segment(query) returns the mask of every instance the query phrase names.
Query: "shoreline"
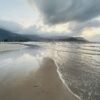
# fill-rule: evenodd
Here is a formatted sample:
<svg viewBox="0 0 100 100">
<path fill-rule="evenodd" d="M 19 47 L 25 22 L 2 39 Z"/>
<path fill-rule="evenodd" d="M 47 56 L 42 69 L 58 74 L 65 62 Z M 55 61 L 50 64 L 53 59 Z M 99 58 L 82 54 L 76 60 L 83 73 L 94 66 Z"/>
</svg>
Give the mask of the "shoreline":
<svg viewBox="0 0 100 100">
<path fill-rule="evenodd" d="M 10 82 L 9 80 L 10 84 L 11 85 L 6 84 L 6 86 L 4 83 L 4 85 L 0 83 L 0 98 L 3 100 L 78 100 L 73 94 L 69 92 L 69 91 L 65 86 L 61 80 L 57 72 L 57 67 L 54 61 L 50 58 L 44 58 L 42 64 L 40 64 L 40 68 L 34 73 L 34 70 L 30 72 L 29 76 L 26 77 L 21 79 L 20 78 L 19 76 L 20 81 L 17 81 L 13 80 Z M 14 82 L 16 83 L 14 84 L 13 82 Z M 8 77 L 7 75 L 6 77 Z M 5 81 L 6 83 L 6 80 Z"/>
<path fill-rule="evenodd" d="M 72 92 L 72 91 L 68 86 L 65 81 L 62 77 L 62 74 L 60 72 L 58 66 L 57 68 L 57 64 L 56 63 L 57 71 L 57 72 L 61 81 L 62 81 L 62 84 L 64 84 L 66 88 L 66 90 L 67 88 L 69 92 L 77 98 L 77 100 L 81 100 L 81 98 L 79 96 Z"/>
<path fill-rule="evenodd" d="M 62 78 L 62 74 L 59 72 L 59 68 L 57 66 L 56 62 L 53 59 L 47 57 L 47 58 L 44 58 L 46 60 L 46 64 L 47 62 L 49 63 L 52 62 L 52 64 L 54 64 L 54 66 L 52 66 L 56 68 L 55 71 L 56 71 L 58 79 L 59 78 L 60 80 L 59 81 L 61 81 L 62 87 L 64 85 L 63 91 L 65 89 L 65 92 L 66 92 L 67 98 L 65 99 L 64 100 L 68 99 L 68 100 L 81 100 L 80 97 L 79 97 L 73 93 L 65 82 L 64 79 Z M 63 99 L 62 99 L 63 100 Z"/>
</svg>

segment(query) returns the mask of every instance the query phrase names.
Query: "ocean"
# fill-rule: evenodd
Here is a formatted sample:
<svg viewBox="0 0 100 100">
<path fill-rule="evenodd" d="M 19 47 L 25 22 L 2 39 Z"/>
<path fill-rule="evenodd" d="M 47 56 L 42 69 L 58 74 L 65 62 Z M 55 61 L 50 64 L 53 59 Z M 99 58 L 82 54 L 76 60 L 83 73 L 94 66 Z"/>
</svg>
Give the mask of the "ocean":
<svg viewBox="0 0 100 100">
<path fill-rule="evenodd" d="M 86 43 L 62 42 L 56 42 L 52 43 L 53 42 L 49 43 L 38 43 L 36 44 L 40 45 L 46 49 L 41 53 L 43 57 L 44 56 L 48 56 L 55 60 L 57 67 L 58 65 L 58 70 L 61 75 L 62 80 L 63 80 L 66 85 L 74 95 L 76 95 L 82 100 L 100 100 L 100 44 L 98 43 Z M 32 44 L 34 44 L 33 42 Z"/>
<path fill-rule="evenodd" d="M 11 69 L 8 75 L 9 76 L 8 78 L 10 78 L 16 76 L 18 71 L 18 73 L 19 77 L 22 73 L 21 69 L 24 69 L 23 76 L 24 76 L 26 72 L 27 74 L 34 68 L 32 67 L 26 67 L 35 64 L 35 66 L 38 66 L 35 69 L 39 68 L 37 60 L 38 61 L 40 62 L 42 58 L 48 57 L 52 58 L 55 62 L 57 66 L 59 75 L 62 80 L 67 87 L 73 94 L 78 96 L 81 100 L 100 100 L 100 44 L 98 43 L 83 43 L 65 42 L 29 42 L 25 43 L 21 43 L 21 45 L 25 46 L 24 48 L 22 47 L 19 49 L 11 51 L 10 50 L 6 52 L 7 47 L 5 50 L 4 48 L 5 52 L 0 51 L 0 74 L 0 80 L 1 82 L 6 75 L 6 73 L 2 73 L 6 71 L 6 72 L 10 69 Z M 15 74 L 13 75 L 10 75 L 11 72 L 15 72 Z M 13 65 L 15 65 L 15 66 L 13 69 Z M 8 79 L 7 83 L 10 80 Z M 37 59 L 36 61 L 34 60 Z M 9 79 L 11 80 L 13 79 Z M 11 50 L 11 47 L 10 48 Z M 36 62 L 33 62 L 34 61 Z M 21 67 L 22 66 L 24 67 Z"/>
<path fill-rule="evenodd" d="M 67 85 L 71 90 L 72 92 L 81 98 L 81 100 L 100 100 L 100 44 L 96 43 L 64 43 L 57 43 L 56 50 L 56 59 L 55 59 L 57 64 L 59 68 L 59 70 L 62 75 L 62 77 Z"/>
</svg>

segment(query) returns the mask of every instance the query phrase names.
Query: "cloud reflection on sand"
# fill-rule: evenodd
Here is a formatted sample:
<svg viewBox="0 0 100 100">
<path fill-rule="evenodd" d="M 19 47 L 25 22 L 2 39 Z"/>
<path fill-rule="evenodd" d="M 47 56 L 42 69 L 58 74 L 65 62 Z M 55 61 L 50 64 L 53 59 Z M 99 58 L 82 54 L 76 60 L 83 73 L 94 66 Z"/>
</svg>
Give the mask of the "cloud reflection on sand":
<svg viewBox="0 0 100 100">
<path fill-rule="evenodd" d="M 32 55 L 28 53 L 24 53 L 19 56 L 14 56 L 17 55 L 14 51 L 15 54 L 9 55 L 9 53 L 5 55 L 6 56 L 2 59 L 1 60 L 2 56 L 0 56 L 1 61 L 0 64 L 0 84 L 2 81 L 2 85 L 3 83 L 6 84 L 13 84 L 17 82 L 15 81 L 21 81 L 19 80 L 26 78 L 24 77 L 28 77 L 28 75 L 32 72 L 36 72 L 39 68 L 40 67 L 39 64 L 38 60 Z"/>
</svg>

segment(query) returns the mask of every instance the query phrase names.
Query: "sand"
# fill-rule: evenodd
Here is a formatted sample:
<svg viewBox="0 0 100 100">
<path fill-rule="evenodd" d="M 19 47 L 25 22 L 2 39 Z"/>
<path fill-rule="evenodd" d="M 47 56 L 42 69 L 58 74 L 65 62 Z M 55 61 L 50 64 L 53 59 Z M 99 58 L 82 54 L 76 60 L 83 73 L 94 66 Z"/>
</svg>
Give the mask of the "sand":
<svg viewBox="0 0 100 100">
<path fill-rule="evenodd" d="M 4 42 L 6 43 L 0 43 L 0 51 L 9 51 L 13 50 L 20 49 L 27 47 L 28 46 L 22 45 L 19 44 L 21 43 L 8 43 Z"/>
<path fill-rule="evenodd" d="M 64 85 L 60 79 L 58 74 L 57 72 L 57 68 L 53 60 L 49 58 L 44 58 L 43 63 L 42 63 L 40 68 L 39 69 L 36 73 L 31 72 L 29 76 L 25 79 L 22 79 L 22 82 L 18 81 L 16 82 L 21 84 L 18 84 L 10 86 L 8 85 L 9 86 L 2 85 L 2 87 L 0 82 L 0 100 L 79 100 L 73 95 L 72 95 Z"/>
</svg>

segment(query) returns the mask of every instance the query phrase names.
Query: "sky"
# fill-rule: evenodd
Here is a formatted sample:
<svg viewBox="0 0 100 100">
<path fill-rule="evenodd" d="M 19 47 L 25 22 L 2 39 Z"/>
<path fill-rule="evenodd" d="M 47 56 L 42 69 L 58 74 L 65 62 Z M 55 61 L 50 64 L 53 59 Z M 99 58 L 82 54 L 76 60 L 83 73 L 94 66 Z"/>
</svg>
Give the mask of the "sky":
<svg viewBox="0 0 100 100">
<path fill-rule="evenodd" d="M 37 19 L 37 15 L 35 11 L 33 11 L 27 1 L 28 0 L 0 0 L 0 20 L 5 20 L 13 22 L 19 23 L 23 25 L 26 25 L 27 28 L 29 26 L 32 25 L 33 21 Z"/>
<path fill-rule="evenodd" d="M 97 40 L 99 40 L 100 36 L 100 0 L 0 0 L 0 26 L 4 25 L 5 26 L 11 29 L 14 25 L 18 27 L 17 28 L 15 27 L 12 29 L 19 30 L 21 29 L 18 26 L 18 25 L 27 30 L 34 34 L 34 32 L 38 32 L 37 31 L 42 33 L 42 32 L 46 34 L 59 34 L 73 36 L 82 36 L 88 39 L 96 41 Z M 10 27 L 9 25 L 10 23 Z M 15 25 L 16 23 L 17 25 Z"/>
</svg>

